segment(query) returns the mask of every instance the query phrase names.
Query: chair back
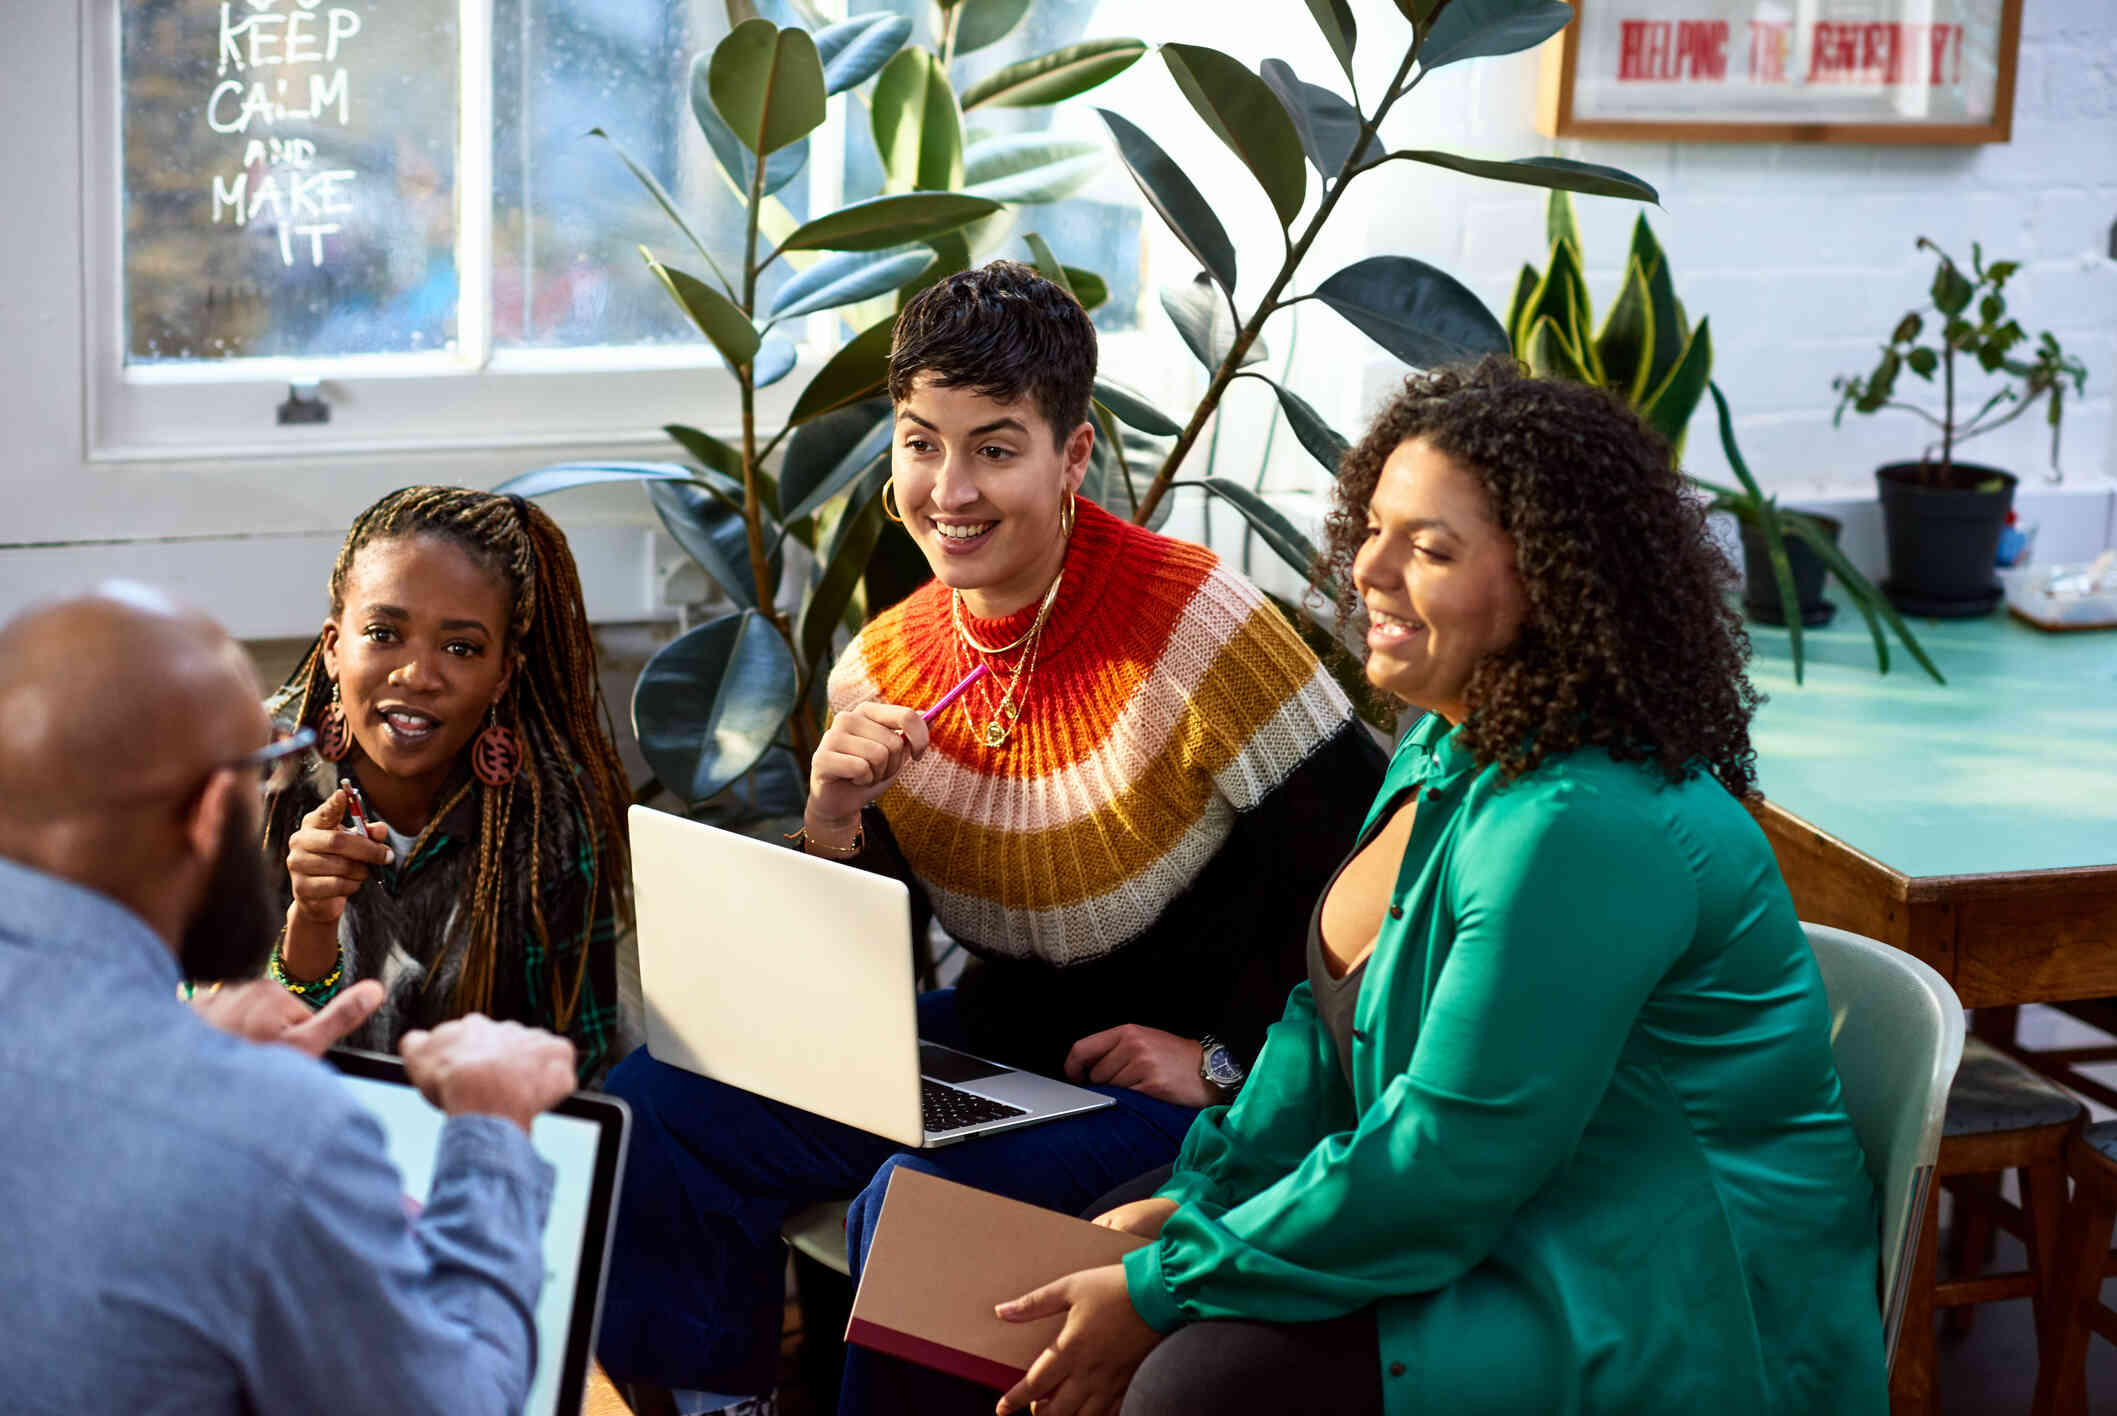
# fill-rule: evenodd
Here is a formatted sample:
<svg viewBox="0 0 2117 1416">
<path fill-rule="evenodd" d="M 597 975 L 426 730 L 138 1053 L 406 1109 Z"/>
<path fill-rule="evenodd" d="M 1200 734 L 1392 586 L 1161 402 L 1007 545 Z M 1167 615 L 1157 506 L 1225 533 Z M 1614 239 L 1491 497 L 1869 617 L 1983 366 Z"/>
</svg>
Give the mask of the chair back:
<svg viewBox="0 0 2117 1416">
<path fill-rule="evenodd" d="M 1892 1362 L 1905 1311 L 1924 1210 L 1933 1179 L 1949 1089 L 1961 1055 L 1966 1027 L 1956 992 L 1932 968 L 1908 954 L 1864 936 L 1825 926 L 1803 923 L 1823 978 L 1831 1012 L 1833 1052 L 1846 1106 L 1881 1201 L 1881 1296 L 1886 1362 Z"/>
</svg>

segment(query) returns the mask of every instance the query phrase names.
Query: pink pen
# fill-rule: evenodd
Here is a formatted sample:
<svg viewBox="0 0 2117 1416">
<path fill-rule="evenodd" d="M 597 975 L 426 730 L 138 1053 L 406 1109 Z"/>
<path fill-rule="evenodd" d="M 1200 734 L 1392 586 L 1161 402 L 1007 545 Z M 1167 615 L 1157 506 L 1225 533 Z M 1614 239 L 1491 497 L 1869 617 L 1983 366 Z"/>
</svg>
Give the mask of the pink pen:
<svg viewBox="0 0 2117 1416">
<path fill-rule="evenodd" d="M 364 803 L 358 787 L 348 779 L 341 782 L 341 786 L 348 794 L 348 803 L 347 810 L 350 820 L 342 823 L 342 829 L 367 837 L 369 823 L 364 810 Z"/>
<path fill-rule="evenodd" d="M 981 679 L 990 672 L 989 666 L 981 661 L 971 672 L 952 688 L 937 702 L 921 714 L 922 721 L 930 723 Z"/>
</svg>

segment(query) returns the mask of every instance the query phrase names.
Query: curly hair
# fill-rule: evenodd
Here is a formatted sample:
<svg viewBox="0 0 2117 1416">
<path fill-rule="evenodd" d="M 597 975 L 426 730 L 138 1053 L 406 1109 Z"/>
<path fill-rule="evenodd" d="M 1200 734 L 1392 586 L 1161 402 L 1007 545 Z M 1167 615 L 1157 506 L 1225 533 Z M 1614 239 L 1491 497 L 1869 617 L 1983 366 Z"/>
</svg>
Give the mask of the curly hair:
<svg viewBox="0 0 2117 1416">
<path fill-rule="evenodd" d="M 1366 534 L 1368 507 L 1388 457 L 1408 439 L 1421 439 L 1480 480 L 1499 526 L 1513 539 L 1526 609 L 1516 640 L 1477 663 L 1466 688 L 1467 717 L 1454 731 L 1482 767 L 1497 763 L 1510 782 L 1548 759 L 1589 745 L 1621 760 L 1652 762 L 1672 783 L 1704 766 L 1738 799 L 1755 791 L 1755 757 L 1747 729 L 1760 699 L 1745 673 L 1750 643 L 1729 597 L 1734 567 L 1707 537 L 1704 502 L 1687 492 L 1668 444 L 1616 396 L 1588 384 L 1531 378 L 1511 359 L 1492 355 L 1474 365 L 1410 376 L 1341 464 L 1320 567 L 1336 584 L 1342 623 L 1360 610 L 1351 567 Z"/>
<path fill-rule="evenodd" d="M 556 1029 L 565 1032 L 582 994 L 598 902 L 610 898 L 620 918 L 630 918 L 624 811 L 631 798 L 625 772 L 612 741 L 596 668 L 595 649 L 574 561 L 563 533 L 544 511 L 524 498 L 444 486 L 413 486 L 390 493 L 357 517 L 332 567 L 328 587 L 333 618 L 342 614 L 350 568 L 363 547 L 392 539 L 431 536 L 457 545 L 507 586 L 509 600 L 508 652 L 519 657 L 519 668 L 495 713 L 525 747 L 521 769 L 504 787 L 487 787 L 466 776 L 458 795 L 476 790 L 480 817 L 476 872 L 468 906 L 469 944 L 455 1000 L 459 1012 L 492 1010 L 499 957 L 517 940 L 536 939 L 553 971 L 548 987 Z M 587 903 L 579 919 L 547 920 L 546 839 L 577 827 L 587 836 Z M 273 697 L 273 706 L 301 724 L 320 728 L 332 690 L 319 637 Z M 299 817 L 293 802 L 267 802 L 267 850 L 281 847 Z M 559 974 L 560 939 L 578 939 L 571 983 Z M 429 829 L 447 814 L 437 809 Z"/>
<path fill-rule="evenodd" d="M 997 259 L 980 268 L 952 274 L 921 291 L 904 306 L 894 327 L 887 388 L 893 404 L 904 404 L 920 374 L 942 388 L 968 388 L 980 396 L 1004 403 L 1028 396 L 1047 423 L 1055 447 L 1063 448 L 1072 431 L 1092 417 L 1091 401 L 1098 360 L 1097 334 L 1085 310 L 1069 292 L 1020 262 Z"/>
</svg>

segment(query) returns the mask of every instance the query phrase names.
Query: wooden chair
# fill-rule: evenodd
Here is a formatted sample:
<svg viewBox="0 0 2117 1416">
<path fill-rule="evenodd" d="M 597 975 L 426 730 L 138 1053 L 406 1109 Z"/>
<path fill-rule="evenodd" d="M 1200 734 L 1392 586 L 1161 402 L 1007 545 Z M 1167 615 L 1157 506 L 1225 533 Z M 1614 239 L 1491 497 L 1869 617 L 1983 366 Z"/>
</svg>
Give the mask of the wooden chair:
<svg viewBox="0 0 2117 1416">
<path fill-rule="evenodd" d="M 1958 1271 L 1946 1279 L 1937 1279 L 1938 1192 L 1928 1198 L 1903 1332 L 1891 1376 L 1891 1411 L 1929 1416 L 1934 1410 L 1935 1310 L 1961 1310 L 1980 1303 L 2026 1298 L 2032 1302 L 2040 1366 L 2053 1361 L 2060 1226 L 2065 1212 L 2066 1142 L 2080 1130 L 2084 1109 L 2075 1097 L 1974 1036 L 1967 1040 L 1947 1104 L 1937 1167 L 1939 1183 L 1954 1195 L 1960 1207 Z M 1983 1272 L 1985 1227 L 2001 1227 L 2021 1238 L 2028 1256 L 2025 1268 L 1999 1274 Z M 2006 1170 L 2016 1171 L 2023 1201 L 2017 1206 L 2001 1199 L 1998 1182 Z"/>
<path fill-rule="evenodd" d="M 2074 1184 L 2059 1241 L 2060 1270 L 2054 1281 L 2053 1339 L 2039 1370 L 2035 1416 L 2079 1416 L 2087 1410 L 2085 1368 L 2088 1345 L 2095 1334 L 2117 1343 L 2117 1313 L 2100 1300 L 2103 1278 L 2117 1273 L 2117 1257 L 2110 1254 L 2113 1224 L 2117 1224 L 2117 1122 L 2100 1122 L 2070 1137 L 2066 1152 L 2066 1169 Z"/>
</svg>

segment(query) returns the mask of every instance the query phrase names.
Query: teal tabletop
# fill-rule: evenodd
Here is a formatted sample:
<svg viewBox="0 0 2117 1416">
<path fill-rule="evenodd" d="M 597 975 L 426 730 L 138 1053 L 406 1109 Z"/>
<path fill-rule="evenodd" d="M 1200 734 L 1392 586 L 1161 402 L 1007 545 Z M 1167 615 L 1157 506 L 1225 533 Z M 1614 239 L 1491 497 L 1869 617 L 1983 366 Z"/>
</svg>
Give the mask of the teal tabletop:
<svg viewBox="0 0 2117 1416">
<path fill-rule="evenodd" d="M 1892 638 L 1890 672 L 1877 674 L 1872 641 L 1859 614 L 1846 605 L 1832 626 L 1805 633 L 1805 682 L 1796 688 L 1785 630 L 1752 624 L 1752 681 L 1768 697 L 1752 728 L 1764 796 L 1817 828 L 1909 877 L 1955 876 L 2117 865 L 2117 630 L 2047 633 L 2002 613 L 1968 621 L 1909 620 L 1912 629 L 1949 682 L 1935 684 Z"/>
</svg>

